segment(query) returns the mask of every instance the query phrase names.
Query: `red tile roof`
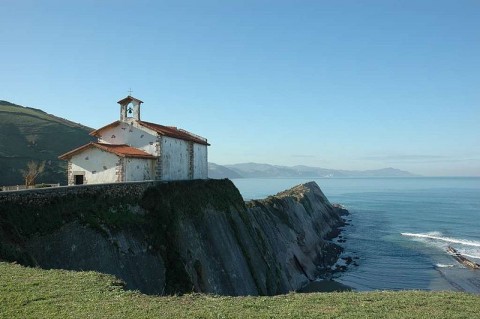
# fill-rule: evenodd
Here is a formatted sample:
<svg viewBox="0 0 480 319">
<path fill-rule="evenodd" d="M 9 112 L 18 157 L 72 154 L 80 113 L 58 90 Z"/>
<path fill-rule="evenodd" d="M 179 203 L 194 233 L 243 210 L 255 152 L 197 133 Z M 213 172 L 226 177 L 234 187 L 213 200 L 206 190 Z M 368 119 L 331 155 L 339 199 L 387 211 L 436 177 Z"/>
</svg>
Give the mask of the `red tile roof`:
<svg viewBox="0 0 480 319">
<path fill-rule="evenodd" d="M 208 145 L 207 139 L 204 138 L 184 130 L 169 126 L 165 126 L 153 123 L 142 121 L 138 121 L 139 124 L 143 126 L 151 129 L 162 135 L 175 138 L 194 142 L 199 144 Z"/>
<path fill-rule="evenodd" d="M 100 137 L 98 136 L 100 135 L 99 133 L 104 130 L 108 128 L 117 126 L 122 122 L 117 120 L 117 121 L 111 123 L 105 126 L 93 131 L 89 133 L 89 135 L 94 136 Z"/>
<path fill-rule="evenodd" d="M 132 101 L 137 101 L 138 103 L 142 103 L 144 102 L 140 100 L 133 97 L 129 95 L 127 97 L 117 102 L 117 103 L 122 104 L 120 105 L 126 104 Z"/>
<path fill-rule="evenodd" d="M 140 125 L 150 129 L 158 133 L 158 134 L 179 139 L 188 141 L 192 141 L 192 142 L 209 146 L 210 145 L 205 138 L 199 136 L 189 132 L 185 130 L 170 126 L 165 126 L 153 123 L 142 121 L 137 121 Z M 108 128 L 113 127 L 120 125 L 121 121 L 115 121 L 103 127 L 93 131 L 89 134 L 92 136 L 99 136 L 100 132 Z"/>
<path fill-rule="evenodd" d="M 60 159 L 67 160 L 71 158 L 72 156 L 82 152 L 83 150 L 94 147 L 102 150 L 108 152 L 115 154 L 121 157 L 141 158 L 150 159 L 155 159 L 156 157 L 142 150 L 123 144 L 118 145 L 112 144 L 100 143 L 90 142 L 90 143 L 82 146 L 78 148 L 59 156 Z"/>
</svg>

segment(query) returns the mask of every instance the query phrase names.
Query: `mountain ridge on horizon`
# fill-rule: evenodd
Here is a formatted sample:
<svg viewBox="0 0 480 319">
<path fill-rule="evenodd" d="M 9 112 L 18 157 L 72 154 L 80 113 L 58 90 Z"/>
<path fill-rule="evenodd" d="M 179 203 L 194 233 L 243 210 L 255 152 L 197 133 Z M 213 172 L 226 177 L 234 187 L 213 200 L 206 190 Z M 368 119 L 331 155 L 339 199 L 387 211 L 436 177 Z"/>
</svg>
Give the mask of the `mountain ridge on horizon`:
<svg viewBox="0 0 480 319">
<path fill-rule="evenodd" d="M 378 169 L 362 170 L 351 170 L 329 169 L 304 165 L 287 166 L 262 163 L 256 163 L 252 162 L 233 164 L 222 165 L 209 162 L 209 178 L 276 178 L 307 177 L 328 177 L 332 178 L 339 177 L 418 177 L 419 175 L 406 171 L 390 167 Z"/>
</svg>

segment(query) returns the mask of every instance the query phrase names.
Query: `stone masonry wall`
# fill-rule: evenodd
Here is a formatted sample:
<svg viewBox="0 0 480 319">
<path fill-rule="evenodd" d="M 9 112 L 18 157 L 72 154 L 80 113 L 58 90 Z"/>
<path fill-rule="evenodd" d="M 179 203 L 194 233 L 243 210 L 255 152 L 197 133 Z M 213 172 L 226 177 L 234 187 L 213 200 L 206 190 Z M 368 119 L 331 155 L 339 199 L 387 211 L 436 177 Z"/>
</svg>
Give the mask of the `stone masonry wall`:
<svg viewBox="0 0 480 319">
<path fill-rule="evenodd" d="M 126 182 L 124 183 L 116 183 L 102 184 L 86 185 L 66 186 L 51 188 L 45 188 L 16 191 L 10 191 L 0 192 L 0 206 L 5 203 L 15 203 L 19 205 L 26 204 L 33 204 L 42 205 L 56 198 L 69 195 L 93 195 L 106 193 L 115 197 L 121 197 L 127 194 L 140 198 L 147 188 L 160 182 Z"/>
</svg>

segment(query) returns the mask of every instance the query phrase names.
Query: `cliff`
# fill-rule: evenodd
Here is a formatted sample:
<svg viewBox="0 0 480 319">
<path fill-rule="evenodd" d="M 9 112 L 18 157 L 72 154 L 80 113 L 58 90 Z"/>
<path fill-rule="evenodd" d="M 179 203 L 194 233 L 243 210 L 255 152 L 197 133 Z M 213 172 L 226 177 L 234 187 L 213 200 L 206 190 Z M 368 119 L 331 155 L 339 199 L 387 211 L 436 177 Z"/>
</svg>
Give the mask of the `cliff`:
<svg viewBox="0 0 480 319">
<path fill-rule="evenodd" d="M 328 234 L 343 223 L 340 210 L 331 206 L 315 182 L 304 184 L 263 200 L 244 202 L 239 192 L 230 180 L 198 180 L 182 182 L 114 184 L 0 193 L 0 259 L 46 268 L 59 268 L 77 270 L 94 270 L 115 275 L 124 281 L 127 289 L 135 289 L 152 294 L 168 294 L 194 291 L 227 295 L 269 295 L 283 293 L 300 288 L 329 268 L 337 259 L 340 247 L 326 240 Z"/>
</svg>

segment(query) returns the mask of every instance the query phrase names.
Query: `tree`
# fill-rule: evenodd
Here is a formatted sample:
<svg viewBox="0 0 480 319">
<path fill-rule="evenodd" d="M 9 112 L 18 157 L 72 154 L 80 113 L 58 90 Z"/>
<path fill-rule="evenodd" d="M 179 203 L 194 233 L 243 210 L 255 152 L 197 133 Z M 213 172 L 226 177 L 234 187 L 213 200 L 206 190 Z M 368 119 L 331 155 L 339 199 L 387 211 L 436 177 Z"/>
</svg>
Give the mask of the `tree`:
<svg viewBox="0 0 480 319">
<path fill-rule="evenodd" d="M 35 181 L 36 177 L 44 171 L 45 167 L 45 161 L 44 161 L 40 163 L 33 161 L 29 161 L 27 164 L 27 168 L 26 170 L 22 170 L 22 174 L 25 179 L 25 185 L 27 188 L 35 185 Z"/>
</svg>

